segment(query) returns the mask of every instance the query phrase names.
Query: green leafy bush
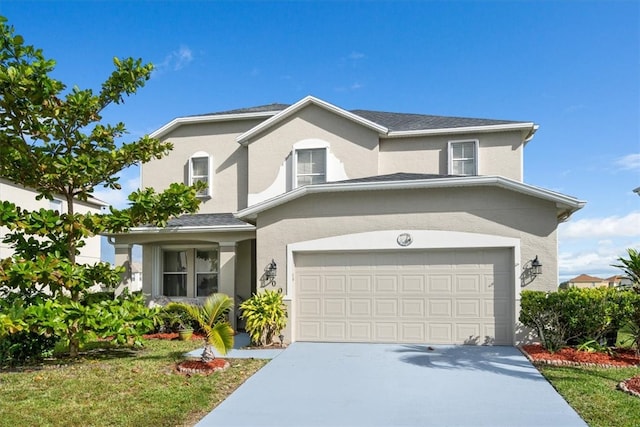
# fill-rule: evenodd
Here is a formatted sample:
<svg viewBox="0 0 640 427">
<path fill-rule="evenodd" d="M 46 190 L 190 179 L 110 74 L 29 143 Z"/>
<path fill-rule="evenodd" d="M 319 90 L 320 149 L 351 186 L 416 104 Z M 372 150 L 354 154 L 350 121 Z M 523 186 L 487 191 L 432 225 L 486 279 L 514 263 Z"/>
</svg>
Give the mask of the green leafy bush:
<svg viewBox="0 0 640 427">
<path fill-rule="evenodd" d="M 594 342 L 600 345 L 614 345 L 618 330 L 631 319 L 634 312 L 634 301 L 638 299 L 634 293 L 629 291 L 623 291 L 612 288 L 593 288 L 587 289 L 571 288 L 571 289 L 548 293 L 539 291 L 522 291 L 520 322 L 524 325 L 533 329 L 546 349 L 553 352 L 567 345 L 577 345 Z M 640 303 L 636 311 L 640 313 Z M 640 325 L 640 314 L 638 320 Z"/>
<path fill-rule="evenodd" d="M 263 292 L 255 294 L 240 305 L 241 317 L 246 322 L 245 327 L 251 338 L 252 344 L 267 346 L 273 344 L 274 337 L 279 334 L 285 328 L 287 320 L 287 313 L 282 294 L 280 291 L 274 291 L 266 290 Z"/>
<path fill-rule="evenodd" d="M 187 329 L 196 329 L 197 325 L 196 321 L 190 314 L 188 308 L 188 304 L 176 302 L 172 302 L 160 308 L 157 318 L 158 320 L 157 325 L 162 332 L 176 332 Z"/>
<path fill-rule="evenodd" d="M 59 341 L 59 337 L 40 334 L 27 331 L 21 331 L 0 338 L 0 367 L 21 365 L 36 362 L 53 353 L 56 343 Z"/>
</svg>

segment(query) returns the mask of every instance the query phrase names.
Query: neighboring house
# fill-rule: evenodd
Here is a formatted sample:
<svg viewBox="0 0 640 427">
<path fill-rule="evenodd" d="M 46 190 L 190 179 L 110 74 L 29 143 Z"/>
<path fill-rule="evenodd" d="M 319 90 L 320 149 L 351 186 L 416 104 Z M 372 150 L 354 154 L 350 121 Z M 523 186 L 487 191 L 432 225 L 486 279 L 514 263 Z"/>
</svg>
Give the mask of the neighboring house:
<svg viewBox="0 0 640 427">
<path fill-rule="evenodd" d="M 0 201 L 9 201 L 24 209 L 31 211 L 42 209 L 42 208 L 56 210 L 61 212 L 66 211 L 66 202 L 61 198 L 55 198 L 51 201 L 46 199 L 36 200 L 36 193 L 32 190 L 0 178 Z M 79 263 L 93 264 L 101 261 L 101 236 L 96 236 L 86 239 L 86 245 L 80 249 L 80 253 L 76 260 Z M 91 199 L 86 202 L 75 200 L 75 211 L 79 213 L 100 213 L 102 208 L 107 204 L 97 199 Z M 7 231 L 5 227 L 0 227 L 0 259 L 7 258 L 13 254 L 13 250 L 7 245 L 1 242 Z"/>
<path fill-rule="evenodd" d="M 633 284 L 631 280 L 627 277 L 625 276 L 615 275 L 606 279 L 605 280 L 608 284 L 609 287 L 623 288 L 627 288 L 632 286 Z"/>
<path fill-rule="evenodd" d="M 521 289 L 556 290 L 557 278 L 557 226 L 586 203 L 575 198 L 523 182 L 524 149 L 539 127 L 531 122 L 461 118 L 360 110 L 348 111 L 311 96 L 291 105 L 278 104 L 175 119 L 150 135 L 175 144 L 169 156 L 141 166 L 142 186 L 162 190 L 173 182 L 207 182 L 199 213 L 172 219 L 166 228 L 138 227 L 115 238 L 116 264 L 131 262 L 131 244 L 143 245 L 143 291 L 153 298 L 198 299 L 219 291 L 241 300 L 264 287 L 283 291 L 289 309 L 286 341 L 318 341 L 498 344 L 512 344 L 521 338 L 517 322 Z M 273 259 L 277 269 L 275 282 L 265 275 Z M 542 274 L 533 274 L 532 261 L 536 258 L 543 266 Z"/>
<path fill-rule="evenodd" d="M 567 281 L 567 288 L 587 288 L 606 287 L 610 287 L 609 279 L 604 279 L 592 276 L 586 274 L 582 274 Z"/>
<path fill-rule="evenodd" d="M 133 292 L 141 291 L 143 286 L 142 271 L 142 264 L 138 262 L 132 262 L 131 267 L 131 282 L 129 286 L 129 290 Z"/>
</svg>

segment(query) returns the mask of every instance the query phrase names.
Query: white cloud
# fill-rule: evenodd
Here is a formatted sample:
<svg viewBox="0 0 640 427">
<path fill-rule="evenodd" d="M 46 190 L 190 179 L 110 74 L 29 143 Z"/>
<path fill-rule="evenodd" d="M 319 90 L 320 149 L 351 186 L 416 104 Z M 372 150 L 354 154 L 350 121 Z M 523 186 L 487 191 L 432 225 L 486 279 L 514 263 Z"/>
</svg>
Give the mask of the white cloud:
<svg viewBox="0 0 640 427">
<path fill-rule="evenodd" d="M 354 82 L 350 87 L 351 90 L 356 90 L 360 89 L 365 86 L 364 85 L 357 82 Z"/>
<path fill-rule="evenodd" d="M 193 54 L 191 49 L 185 45 L 181 45 L 180 48 L 169 53 L 162 62 L 156 65 L 154 70 L 154 74 L 159 74 L 164 72 L 168 70 L 179 71 L 193 61 Z"/>
<path fill-rule="evenodd" d="M 353 61 L 358 60 L 365 58 L 365 56 L 364 54 L 359 52 L 354 51 L 349 54 L 348 58 Z"/>
<path fill-rule="evenodd" d="M 633 212 L 623 216 L 613 216 L 601 218 L 587 218 L 568 222 L 560 225 L 559 232 L 560 240 L 571 239 L 601 238 L 640 236 L 640 212 Z"/>
<path fill-rule="evenodd" d="M 121 174 L 121 178 L 119 182 L 121 186 L 121 190 L 112 190 L 104 187 L 100 187 L 94 191 L 94 196 L 99 199 L 116 208 L 121 209 L 126 208 L 128 204 L 128 195 L 139 188 L 139 179 L 137 175 L 137 168 L 133 168 L 137 176 L 130 176 L 132 174 L 123 172 L 123 175 L 129 175 L 124 177 Z"/>
<path fill-rule="evenodd" d="M 635 154 L 630 154 L 617 159 L 615 163 L 624 170 L 629 170 L 640 169 L 640 153 L 633 153 Z"/>
</svg>

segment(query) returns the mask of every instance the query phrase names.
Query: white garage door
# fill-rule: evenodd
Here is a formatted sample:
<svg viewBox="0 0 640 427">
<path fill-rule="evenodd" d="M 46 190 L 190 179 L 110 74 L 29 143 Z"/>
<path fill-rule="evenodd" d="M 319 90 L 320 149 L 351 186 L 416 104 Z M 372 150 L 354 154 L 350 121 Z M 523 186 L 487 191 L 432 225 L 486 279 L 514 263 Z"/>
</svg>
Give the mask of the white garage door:
<svg viewBox="0 0 640 427">
<path fill-rule="evenodd" d="M 513 266 L 511 251 L 506 249 L 430 250 L 418 251 L 299 253 L 294 255 L 295 265 L 295 307 L 294 318 L 296 339 L 302 341 L 359 342 L 394 342 L 448 344 L 513 344 Z"/>
</svg>

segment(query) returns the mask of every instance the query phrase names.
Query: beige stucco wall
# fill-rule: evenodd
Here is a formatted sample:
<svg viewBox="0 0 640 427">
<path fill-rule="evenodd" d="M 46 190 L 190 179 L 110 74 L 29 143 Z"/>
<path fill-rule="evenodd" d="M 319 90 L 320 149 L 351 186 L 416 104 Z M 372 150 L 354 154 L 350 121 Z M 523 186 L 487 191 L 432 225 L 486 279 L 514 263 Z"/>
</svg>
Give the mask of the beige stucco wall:
<svg viewBox="0 0 640 427">
<path fill-rule="evenodd" d="M 375 191 L 309 195 L 260 214 L 257 220 L 257 269 L 261 269 L 273 258 L 283 268 L 286 264 L 286 244 L 333 236 L 380 230 L 435 230 L 479 233 L 521 239 L 521 259 L 516 261 L 523 265 L 537 255 L 544 266 L 544 273 L 525 287 L 529 289 L 552 290 L 557 289 L 556 220 L 556 206 L 552 203 L 510 191 L 491 187 L 478 187 L 469 189 L 460 188 L 393 191 Z M 279 270 L 279 286 L 284 284 L 285 271 Z"/>
<path fill-rule="evenodd" d="M 242 133 L 258 124 L 261 120 L 237 120 L 236 121 L 188 124 L 182 125 L 161 139 L 174 143 L 174 148 L 168 155 L 161 159 L 157 159 L 143 165 L 141 169 L 142 187 L 154 187 L 158 191 L 165 189 L 172 183 L 177 182 L 188 184 L 188 166 L 189 158 L 195 153 L 203 151 L 213 156 L 213 174 L 212 197 L 202 201 L 199 213 L 214 213 L 233 212 L 246 207 L 247 193 L 247 148 L 239 144 L 235 138 Z"/>
<path fill-rule="evenodd" d="M 50 201 L 46 199 L 36 200 L 36 193 L 33 191 L 20 186 L 15 185 L 4 180 L 0 180 L 0 201 L 9 201 L 24 209 L 31 211 L 42 209 L 51 209 Z M 80 248 L 80 254 L 77 258 L 77 263 L 82 263 L 93 264 L 101 260 L 101 236 L 95 236 L 86 239 L 84 247 Z M 99 214 L 100 210 L 98 206 L 78 201 L 74 203 L 75 212 L 83 214 L 90 212 Z M 1 243 L 1 239 L 8 230 L 0 226 L 0 259 L 8 257 L 14 252 L 6 244 Z M 62 210 L 66 213 L 67 206 L 66 201 L 62 201 Z"/>
<path fill-rule="evenodd" d="M 521 132 L 502 132 L 500 133 L 488 133 L 445 135 L 405 138 L 394 138 L 380 139 L 379 171 L 382 175 L 398 172 L 417 173 L 448 174 L 448 141 L 479 140 L 479 175 L 497 175 L 521 181 L 523 176 L 522 165 L 523 144 Z"/>
<path fill-rule="evenodd" d="M 292 117 L 282 121 L 251 140 L 249 146 L 249 167 L 250 173 L 248 186 L 250 194 L 257 194 L 263 192 L 277 180 L 278 174 L 285 161 L 292 153 L 293 145 L 298 142 L 310 139 L 316 139 L 328 142 L 330 146 L 330 150 L 344 165 L 345 171 L 348 178 L 353 178 L 377 175 L 378 171 L 378 134 L 368 128 L 314 105 L 310 105 L 304 108 Z"/>
</svg>

